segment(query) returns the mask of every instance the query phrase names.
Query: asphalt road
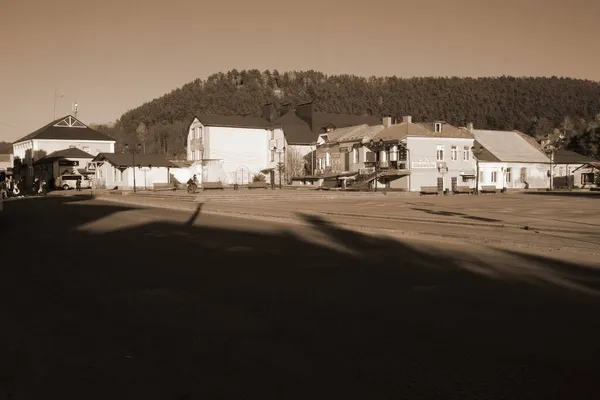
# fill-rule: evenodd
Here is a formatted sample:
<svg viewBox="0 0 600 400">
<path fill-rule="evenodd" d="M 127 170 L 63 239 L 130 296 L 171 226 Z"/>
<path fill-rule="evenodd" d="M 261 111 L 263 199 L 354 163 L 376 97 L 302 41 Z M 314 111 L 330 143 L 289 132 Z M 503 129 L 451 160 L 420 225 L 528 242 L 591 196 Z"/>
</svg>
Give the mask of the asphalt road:
<svg viewBox="0 0 600 400">
<path fill-rule="evenodd" d="M 1 229 L 4 250 L 0 267 L 0 387 L 14 399 L 62 398 L 69 399 L 332 398 L 389 399 L 407 398 L 474 399 L 597 399 L 600 388 L 598 361 L 600 354 L 600 269 L 592 256 L 577 258 L 577 252 L 589 254 L 591 250 L 562 251 L 559 258 L 535 247 L 525 254 L 509 247 L 490 247 L 483 233 L 479 244 L 439 236 L 407 235 L 390 238 L 344 229 L 324 218 L 299 213 L 294 224 L 188 212 L 145 208 L 65 196 L 7 201 Z M 559 238 L 569 250 L 576 245 Z"/>
</svg>

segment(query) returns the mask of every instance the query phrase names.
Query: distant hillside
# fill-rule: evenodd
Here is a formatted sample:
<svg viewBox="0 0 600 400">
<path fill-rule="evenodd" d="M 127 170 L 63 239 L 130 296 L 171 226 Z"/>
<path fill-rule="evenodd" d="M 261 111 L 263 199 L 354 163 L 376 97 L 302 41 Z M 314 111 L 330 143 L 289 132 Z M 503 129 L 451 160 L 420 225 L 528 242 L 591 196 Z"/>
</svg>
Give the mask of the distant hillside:
<svg viewBox="0 0 600 400">
<path fill-rule="evenodd" d="M 299 71 L 280 73 L 276 71 L 232 71 L 214 74 L 204 80 L 198 79 L 122 115 L 114 128 L 104 128 L 120 141 L 133 139 L 134 132 L 138 129 L 138 136 L 156 151 L 173 154 L 182 153 L 185 140 L 185 128 L 194 114 L 209 113 L 228 115 L 250 114 L 258 116 L 262 105 L 269 102 L 295 104 L 313 100 L 317 111 L 347 113 L 360 115 L 393 116 L 412 115 L 415 121 L 444 120 L 455 125 L 462 126 L 471 121 L 477 128 L 500 129 L 518 129 L 536 137 L 562 127 L 567 115 L 566 130 L 572 139 L 571 147 L 590 155 L 598 155 L 598 141 L 595 129 L 600 121 L 600 83 L 566 78 L 519 78 L 509 77 L 487 78 L 438 78 L 430 77 L 405 79 L 394 77 L 374 77 L 366 78 L 348 75 L 327 75 L 314 71 Z"/>
<path fill-rule="evenodd" d="M 0 141 L 0 154 L 12 154 L 13 150 L 12 145 L 12 143 L 2 141 L 1 143 Z"/>
</svg>

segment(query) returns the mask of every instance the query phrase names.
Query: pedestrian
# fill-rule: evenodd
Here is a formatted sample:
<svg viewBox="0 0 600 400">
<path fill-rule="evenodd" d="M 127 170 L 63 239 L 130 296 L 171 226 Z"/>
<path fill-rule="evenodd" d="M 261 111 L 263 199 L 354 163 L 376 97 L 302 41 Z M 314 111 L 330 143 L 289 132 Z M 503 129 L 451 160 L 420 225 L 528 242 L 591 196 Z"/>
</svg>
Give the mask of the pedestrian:
<svg viewBox="0 0 600 400">
<path fill-rule="evenodd" d="M 81 177 L 78 177 L 77 181 L 76 182 L 76 189 L 77 191 L 81 191 Z"/>
</svg>

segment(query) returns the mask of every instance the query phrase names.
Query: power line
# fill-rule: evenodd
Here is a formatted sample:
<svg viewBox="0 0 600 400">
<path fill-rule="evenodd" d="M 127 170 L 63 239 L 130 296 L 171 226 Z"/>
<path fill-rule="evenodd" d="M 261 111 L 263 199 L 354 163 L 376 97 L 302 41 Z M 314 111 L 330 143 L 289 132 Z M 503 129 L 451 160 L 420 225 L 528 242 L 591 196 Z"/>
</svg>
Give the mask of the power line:
<svg viewBox="0 0 600 400">
<path fill-rule="evenodd" d="M 13 125 L 12 125 L 0 120 L 0 124 L 11 127 L 17 129 L 17 127 Z"/>
</svg>

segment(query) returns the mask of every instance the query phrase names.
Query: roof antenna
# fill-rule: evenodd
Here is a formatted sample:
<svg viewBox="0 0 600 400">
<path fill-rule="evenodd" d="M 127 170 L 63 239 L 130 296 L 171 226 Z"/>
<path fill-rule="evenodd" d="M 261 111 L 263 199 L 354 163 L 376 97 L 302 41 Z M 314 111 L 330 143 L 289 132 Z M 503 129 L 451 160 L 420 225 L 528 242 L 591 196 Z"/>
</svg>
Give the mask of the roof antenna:
<svg viewBox="0 0 600 400">
<path fill-rule="evenodd" d="M 76 100 L 72 107 L 72 110 L 74 114 L 72 115 L 76 118 L 77 118 L 78 110 L 78 104 Z"/>
</svg>

